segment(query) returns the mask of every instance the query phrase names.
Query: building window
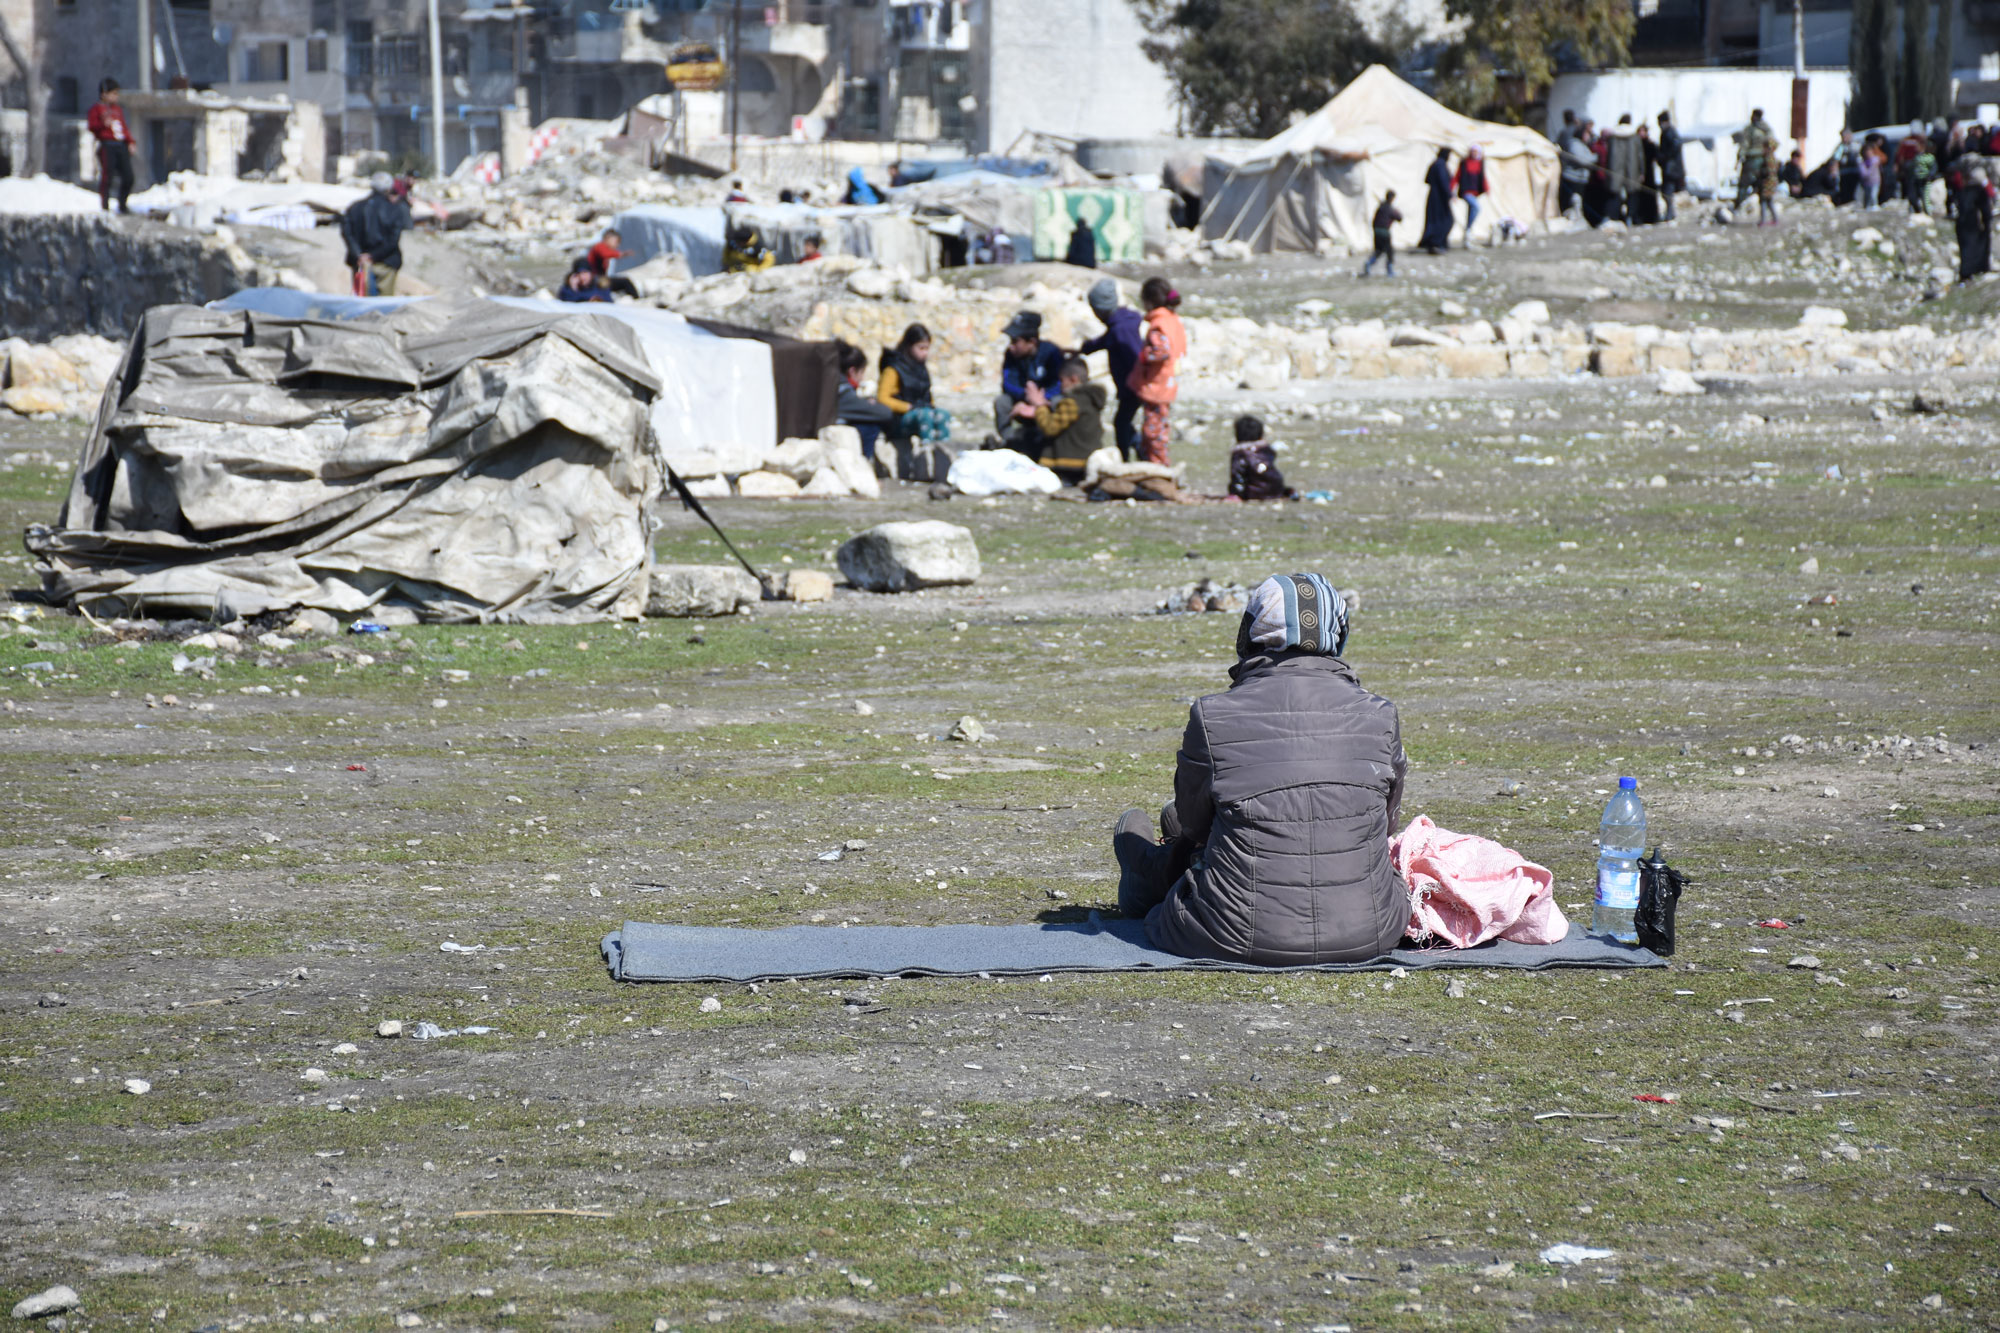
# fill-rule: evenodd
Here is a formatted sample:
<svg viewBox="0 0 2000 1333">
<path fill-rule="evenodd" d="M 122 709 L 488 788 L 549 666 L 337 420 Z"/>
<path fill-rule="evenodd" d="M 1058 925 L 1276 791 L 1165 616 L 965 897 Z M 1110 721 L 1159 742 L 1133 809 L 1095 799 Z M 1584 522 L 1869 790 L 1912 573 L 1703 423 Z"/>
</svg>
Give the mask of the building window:
<svg viewBox="0 0 2000 1333">
<path fill-rule="evenodd" d="M 313 37 L 306 40 L 306 68 L 308 73 L 324 73 L 327 69 L 327 53 L 328 41 L 323 37 Z"/>
<path fill-rule="evenodd" d="M 55 81 L 50 111 L 58 115 L 77 115 L 81 112 L 78 79 L 71 76 L 59 76 Z"/>
<path fill-rule="evenodd" d="M 246 45 L 244 52 L 244 81 L 251 83 L 289 82 L 289 44 L 281 39 Z"/>
</svg>

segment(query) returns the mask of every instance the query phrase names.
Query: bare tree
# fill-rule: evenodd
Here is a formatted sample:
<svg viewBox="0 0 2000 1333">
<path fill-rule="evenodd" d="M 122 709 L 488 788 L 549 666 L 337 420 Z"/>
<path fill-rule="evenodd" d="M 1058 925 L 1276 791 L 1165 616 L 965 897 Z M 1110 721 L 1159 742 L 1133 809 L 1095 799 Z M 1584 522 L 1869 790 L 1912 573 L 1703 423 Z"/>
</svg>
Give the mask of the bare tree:
<svg viewBox="0 0 2000 1333">
<path fill-rule="evenodd" d="M 48 92 L 42 80 L 39 60 L 31 61 L 21 48 L 4 16 L 0 14 L 0 46 L 21 72 L 27 103 L 27 143 L 23 174 L 33 176 L 44 172 Z"/>
</svg>

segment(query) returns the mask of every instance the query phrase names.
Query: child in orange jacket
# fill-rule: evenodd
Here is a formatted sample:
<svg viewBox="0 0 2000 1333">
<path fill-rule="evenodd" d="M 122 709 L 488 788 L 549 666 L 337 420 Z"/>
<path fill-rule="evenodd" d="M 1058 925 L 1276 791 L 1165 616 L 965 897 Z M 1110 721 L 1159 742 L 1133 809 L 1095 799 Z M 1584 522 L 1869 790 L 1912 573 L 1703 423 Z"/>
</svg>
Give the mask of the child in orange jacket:
<svg viewBox="0 0 2000 1333">
<path fill-rule="evenodd" d="M 1177 371 L 1188 347 L 1185 326 L 1176 312 L 1181 298 L 1166 279 L 1155 276 L 1143 283 L 1139 299 L 1146 310 L 1143 327 L 1142 352 L 1127 385 L 1142 403 L 1141 457 L 1144 461 L 1169 467 L 1169 410 L 1177 395 Z"/>
</svg>

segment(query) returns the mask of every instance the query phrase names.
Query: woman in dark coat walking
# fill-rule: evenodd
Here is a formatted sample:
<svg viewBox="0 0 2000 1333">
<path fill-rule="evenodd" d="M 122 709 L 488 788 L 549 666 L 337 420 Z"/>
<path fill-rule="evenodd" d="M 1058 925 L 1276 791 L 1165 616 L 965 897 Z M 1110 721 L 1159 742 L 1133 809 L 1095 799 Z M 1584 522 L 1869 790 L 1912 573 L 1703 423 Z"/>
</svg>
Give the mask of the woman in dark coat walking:
<svg viewBox="0 0 2000 1333">
<path fill-rule="evenodd" d="M 1983 167 L 1969 165 L 1971 160 L 1963 158 L 1959 162 L 1960 181 L 1955 200 L 1955 229 L 1960 254 L 1959 279 L 1964 282 L 1991 271 L 1993 202 Z"/>
<path fill-rule="evenodd" d="M 1449 148 L 1440 148 L 1426 175 L 1428 191 L 1425 215 L 1425 227 L 1419 246 L 1426 253 L 1439 254 L 1448 249 L 1449 236 L 1454 224 L 1452 205 L 1454 181 L 1449 159 Z"/>
</svg>

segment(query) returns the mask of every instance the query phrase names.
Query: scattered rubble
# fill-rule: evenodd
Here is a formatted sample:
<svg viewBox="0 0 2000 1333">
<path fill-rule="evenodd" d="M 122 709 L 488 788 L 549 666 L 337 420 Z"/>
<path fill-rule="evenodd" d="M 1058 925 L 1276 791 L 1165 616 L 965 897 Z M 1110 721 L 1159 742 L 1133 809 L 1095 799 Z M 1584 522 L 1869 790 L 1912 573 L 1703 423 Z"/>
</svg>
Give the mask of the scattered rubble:
<svg viewBox="0 0 2000 1333">
<path fill-rule="evenodd" d="M 1219 612 L 1241 612 L 1247 604 L 1248 589 L 1239 584 L 1221 584 L 1212 579 L 1204 579 L 1198 582 L 1184 586 L 1159 603 L 1157 609 L 1160 614 L 1173 614 Z"/>
</svg>

